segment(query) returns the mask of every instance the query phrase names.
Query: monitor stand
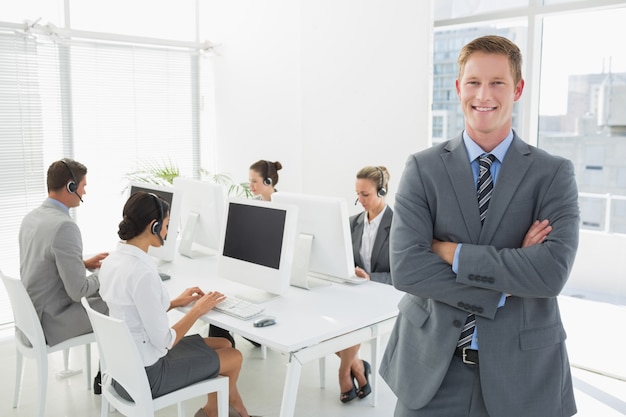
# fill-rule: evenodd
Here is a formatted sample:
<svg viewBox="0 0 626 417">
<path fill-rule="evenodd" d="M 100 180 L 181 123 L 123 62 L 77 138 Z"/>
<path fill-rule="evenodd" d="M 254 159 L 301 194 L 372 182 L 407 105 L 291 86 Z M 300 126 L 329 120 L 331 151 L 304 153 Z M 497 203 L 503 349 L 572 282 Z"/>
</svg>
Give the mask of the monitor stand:
<svg viewBox="0 0 626 417">
<path fill-rule="evenodd" d="M 315 278 L 309 276 L 310 256 L 314 236 L 309 234 L 300 234 L 297 240 L 294 254 L 290 281 L 290 285 L 309 290 L 320 287 L 331 285 L 330 282 Z"/>
<path fill-rule="evenodd" d="M 263 290 L 250 288 L 246 290 L 237 290 L 234 295 L 237 298 L 256 304 L 261 304 L 276 298 L 278 295 Z"/>
<path fill-rule="evenodd" d="M 202 250 L 194 249 L 194 234 L 199 217 L 198 213 L 193 212 L 189 214 L 179 241 L 178 248 L 179 253 L 184 256 L 193 259 L 208 256 L 216 256 L 217 251 L 206 248 L 206 250 Z"/>
</svg>

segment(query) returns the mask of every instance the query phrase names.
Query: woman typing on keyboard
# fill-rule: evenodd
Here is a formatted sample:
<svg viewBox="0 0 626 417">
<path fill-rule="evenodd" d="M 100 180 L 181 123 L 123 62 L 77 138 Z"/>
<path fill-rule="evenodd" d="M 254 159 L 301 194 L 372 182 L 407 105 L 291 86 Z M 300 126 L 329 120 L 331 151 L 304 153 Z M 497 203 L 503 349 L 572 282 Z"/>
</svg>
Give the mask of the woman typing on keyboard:
<svg viewBox="0 0 626 417">
<path fill-rule="evenodd" d="M 355 273 L 358 277 L 391 285 L 391 279 L 389 257 L 389 234 L 393 213 L 391 208 L 386 205 L 385 199 L 390 175 L 385 166 L 366 166 L 357 173 L 356 180 L 356 188 L 357 198 L 354 205 L 360 202 L 364 211 L 350 218 L 350 225 L 355 265 Z M 362 399 L 371 394 L 371 387 L 369 383 L 370 364 L 358 358 L 359 344 L 336 353 L 341 360 L 339 370 L 340 400 L 345 403 L 358 397 Z"/>
<path fill-rule="evenodd" d="M 156 264 L 151 256 L 147 253 L 150 246 L 160 247 L 166 237 L 169 220 L 169 204 L 152 193 L 136 192 L 127 201 L 123 210 L 123 219 L 119 225 L 118 235 L 123 240 L 102 265 L 100 272 L 100 294 L 109 307 L 109 315 L 125 321 L 134 337 L 140 352 L 154 398 L 202 380 L 222 375 L 229 377 L 229 391 L 230 415 L 249 416 L 236 386 L 242 363 L 242 356 L 225 338 L 202 338 L 199 334 L 184 336 L 198 318 L 224 300 L 224 296 L 217 292 L 205 293 L 197 287 L 187 289 L 179 296 L 170 301 L 169 296 L 159 276 Z M 215 393 L 209 395 L 205 406 L 196 412 L 195 417 L 217 417 L 217 399 Z M 195 303 L 182 319 L 170 327 L 167 314 L 170 309 L 185 306 L 195 301 Z M 115 383 L 115 388 L 122 397 L 130 399 L 123 387 Z"/>
</svg>

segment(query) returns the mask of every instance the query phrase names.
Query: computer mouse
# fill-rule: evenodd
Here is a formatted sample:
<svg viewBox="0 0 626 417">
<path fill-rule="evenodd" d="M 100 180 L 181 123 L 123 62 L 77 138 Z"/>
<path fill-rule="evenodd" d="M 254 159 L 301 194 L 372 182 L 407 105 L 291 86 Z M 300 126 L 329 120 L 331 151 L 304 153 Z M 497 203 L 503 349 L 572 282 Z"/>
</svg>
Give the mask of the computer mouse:
<svg viewBox="0 0 626 417">
<path fill-rule="evenodd" d="M 254 327 L 265 327 L 270 326 L 276 324 L 276 321 L 274 317 L 265 316 L 267 317 L 262 317 L 254 321 L 253 324 Z"/>
</svg>

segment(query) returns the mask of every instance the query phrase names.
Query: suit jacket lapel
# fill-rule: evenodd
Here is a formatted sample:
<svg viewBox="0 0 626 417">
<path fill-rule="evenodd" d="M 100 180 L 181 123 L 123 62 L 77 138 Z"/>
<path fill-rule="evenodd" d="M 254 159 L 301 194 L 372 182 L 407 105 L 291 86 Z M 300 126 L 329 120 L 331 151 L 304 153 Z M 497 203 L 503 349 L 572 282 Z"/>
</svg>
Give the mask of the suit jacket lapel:
<svg viewBox="0 0 626 417">
<path fill-rule="evenodd" d="M 357 216 L 354 229 L 352 233 L 352 240 L 353 256 L 355 260 L 360 260 L 356 263 L 363 265 L 359 254 L 361 245 L 361 241 L 363 233 L 364 225 L 365 212 L 362 212 Z"/>
<path fill-rule="evenodd" d="M 466 243 L 474 243 L 478 241 L 481 230 L 481 226 L 478 208 L 476 190 L 467 153 L 461 135 L 460 135 L 445 147 L 449 152 L 441 155 L 442 160 L 453 187 L 468 234 L 472 241 Z"/>
<path fill-rule="evenodd" d="M 391 210 L 387 207 L 384 212 L 377 233 L 372 251 L 371 260 L 371 272 L 375 272 L 375 266 L 379 255 L 384 245 L 385 240 L 388 239 L 390 228 L 391 226 L 392 214 Z"/>
</svg>

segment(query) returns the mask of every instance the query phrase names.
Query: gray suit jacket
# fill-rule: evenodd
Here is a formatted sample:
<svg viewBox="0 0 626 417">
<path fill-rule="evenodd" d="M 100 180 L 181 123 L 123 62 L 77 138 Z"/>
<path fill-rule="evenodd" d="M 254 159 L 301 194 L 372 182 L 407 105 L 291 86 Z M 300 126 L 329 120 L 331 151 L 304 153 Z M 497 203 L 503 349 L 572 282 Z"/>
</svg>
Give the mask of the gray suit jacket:
<svg viewBox="0 0 626 417">
<path fill-rule="evenodd" d="M 46 200 L 43 204 L 25 216 L 22 222 L 19 234 L 20 258 L 20 275 L 39 316 L 47 343 L 52 346 L 72 337 L 91 332 L 91 327 L 86 313 L 80 303 L 80 298 L 96 295 L 94 307 L 105 313 L 106 306 L 97 293 L 100 283 L 95 275 L 87 276 L 82 256 L 82 238 L 79 228 L 64 210 L 52 201 Z"/>
<path fill-rule="evenodd" d="M 393 214 L 393 210 L 387 206 L 381 220 L 372 250 L 370 280 L 388 284 L 392 284 L 391 280 L 389 256 L 389 237 Z M 363 263 L 359 252 L 361 247 L 362 238 L 366 211 L 364 211 L 356 215 L 350 217 L 350 223 L 352 242 L 353 254 L 356 266 L 362 267 Z"/>
<path fill-rule="evenodd" d="M 438 390 L 446 373 L 467 314 L 476 313 L 479 340 L 481 385 L 487 409 L 491 417 L 540 416 L 570 416 L 576 412 L 563 327 L 556 298 L 566 282 L 573 263 L 578 243 L 579 216 L 578 197 L 572 162 L 527 145 L 516 134 L 502 164 L 484 225 L 480 223 L 475 187 L 465 147 L 460 137 L 409 157 L 396 196 L 390 251 L 394 287 L 407 293 L 399 304 L 399 315 L 382 361 L 380 373 L 403 404 L 412 409 L 421 408 L 429 402 Z M 462 243 L 457 274 L 430 249 L 432 239 Z M 526 232 L 535 219 L 548 219 L 554 229 L 543 244 L 520 248 Z M 496 308 L 502 293 L 511 294 L 502 308 Z"/>
</svg>

